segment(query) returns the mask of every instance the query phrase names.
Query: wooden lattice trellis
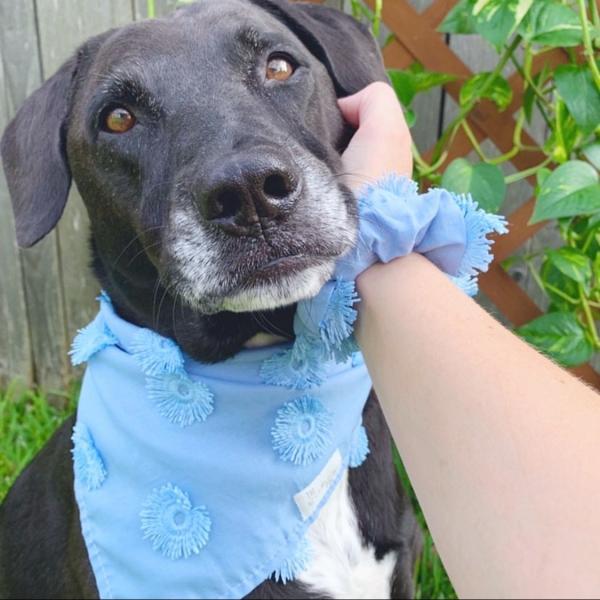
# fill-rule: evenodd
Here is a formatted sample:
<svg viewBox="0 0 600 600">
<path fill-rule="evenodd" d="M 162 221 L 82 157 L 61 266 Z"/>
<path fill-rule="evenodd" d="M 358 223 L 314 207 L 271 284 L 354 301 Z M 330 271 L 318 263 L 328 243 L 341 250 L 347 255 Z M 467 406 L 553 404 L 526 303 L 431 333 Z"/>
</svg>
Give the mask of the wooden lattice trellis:
<svg viewBox="0 0 600 600">
<path fill-rule="evenodd" d="M 383 21 L 396 38 L 383 51 L 387 67 L 402 69 L 417 61 L 430 70 L 453 74 L 459 79 L 444 86 L 447 93 L 457 101 L 461 85 L 473 73 L 446 43 L 444 36 L 435 30 L 452 7 L 456 4 L 456 0 L 435 0 L 423 13 L 418 13 L 407 0 L 386 0 L 383 9 Z M 501 266 L 500 262 L 510 256 L 546 224 L 527 225 L 534 209 L 534 198 L 530 198 L 509 216 L 510 233 L 497 239 L 494 249 L 495 260 L 488 273 L 481 278 L 480 287 L 506 318 L 515 326 L 519 326 L 543 314 L 534 302 Z M 489 101 L 480 102 L 469 116 L 469 122 L 479 142 L 489 138 L 502 153 L 509 151 L 513 146 L 512 134 L 515 124 L 512 116 L 521 103 L 523 91 L 523 79 L 517 72 L 508 79 L 514 94 L 511 106 L 504 113 L 499 113 Z M 566 62 L 567 56 L 560 48 L 536 57 L 534 64 L 534 72 L 541 70 L 545 64 L 553 66 Z M 511 161 L 519 171 L 538 165 L 545 157 L 541 152 L 529 152 L 516 155 Z M 448 160 L 468 154 L 472 147 L 465 133 L 460 129 L 450 148 Z M 572 370 L 580 377 L 600 389 L 600 374 L 589 365 L 584 365 Z M 523 132 L 524 144 L 537 145 L 527 133 Z M 375 0 L 366 0 L 366 4 L 374 9 Z"/>
</svg>

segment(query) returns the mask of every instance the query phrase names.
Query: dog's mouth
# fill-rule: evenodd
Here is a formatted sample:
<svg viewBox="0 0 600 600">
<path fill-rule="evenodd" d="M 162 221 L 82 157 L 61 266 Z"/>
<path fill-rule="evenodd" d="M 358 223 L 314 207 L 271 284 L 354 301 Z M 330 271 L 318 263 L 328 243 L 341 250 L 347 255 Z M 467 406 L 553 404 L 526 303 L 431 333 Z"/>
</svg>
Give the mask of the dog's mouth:
<svg viewBox="0 0 600 600">
<path fill-rule="evenodd" d="M 293 255 L 273 260 L 254 271 L 238 286 L 221 299 L 221 305 L 222 309 L 234 312 L 247 312 L 261 310 L 272 310 L 293 304 L 301 300 L 315 296 L 319 291 L 324 283 L 331 277 L 335 261 L 334 257 L 298 255 Z"/>
<path fill-rule="evenodd" d="M 177 255 L 185 259 L 174 263 L 178 268 L 164 278 L 172 282 L 171 287 L 187 305 L 206 314 L 213 314 L 220 311 L 243 312 L 271 310 L 290 305 L 300 300 L 314 296 L 332 275 L 335 263 L 347 248 L 333 243 L 317 245 L 305 242 L 298 236 L 286 249 L 279 239 L 270 244 L 257 240 L 253 243 L 229 240 L 227 244 L 222 245 L 208 241 L 203 244 L 192 242 L 186 248 L 184 243 L 179 242 L 185 250 Z M 179 231 L 178 242 L 185 233 L 182 226 Z M 195 231 L 196 239 L 202 235 L 197 227 Z"/>
<path fill-rule="evenodd" d="M 239 290 L 246 289 L 266 284 L 276 284 L 282 281 L 285 277 L 296 275 L 309 268 L 318 266 L 336 259 L 338 257 L 332 256 L 313 256 L 302 254 L 297 254 L 278 258 L 271 261 L 251 273 L 239 287 Z"/>
</svg>

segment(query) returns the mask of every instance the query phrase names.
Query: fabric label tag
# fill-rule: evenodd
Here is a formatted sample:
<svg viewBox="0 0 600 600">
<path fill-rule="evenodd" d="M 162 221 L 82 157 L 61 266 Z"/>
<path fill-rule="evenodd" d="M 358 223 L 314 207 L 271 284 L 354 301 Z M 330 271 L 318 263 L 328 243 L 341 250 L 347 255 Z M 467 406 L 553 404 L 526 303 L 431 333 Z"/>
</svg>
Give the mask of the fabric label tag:
<svg viewBox="0 0 600 600">
<path fill-rule="evenodd" d="M 294 496 L 295 502 L 299 509 L 303 519 L 305 521 L 312 515 L 335 480 L 339 472 L 342 465 L 342 457 L 338 449 L 336 450 L 318 476 L 305 488 Z"/>
</svg>

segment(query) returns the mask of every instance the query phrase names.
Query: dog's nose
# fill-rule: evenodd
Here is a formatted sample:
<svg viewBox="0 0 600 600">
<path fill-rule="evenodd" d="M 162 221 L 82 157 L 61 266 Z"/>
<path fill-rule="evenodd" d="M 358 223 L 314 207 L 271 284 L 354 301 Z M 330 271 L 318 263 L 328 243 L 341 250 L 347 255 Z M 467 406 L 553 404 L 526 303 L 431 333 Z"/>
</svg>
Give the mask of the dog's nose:
<svg viewBox="0 0 600 600">
<path fill-rule="evenodd" d="M 200 210 L 205 220 L 222 227 L 231 234 L 251 235 L 261 221 L 274 221 L 289 214 L 295 203 L 299 184 L 299 176 L 294 168 L 280 159 L 273 157 L 258 156 L 241 158 L 229 161 L 218 169 L 212 176 L 207 190 L 201 197 Z"/>
</svg>

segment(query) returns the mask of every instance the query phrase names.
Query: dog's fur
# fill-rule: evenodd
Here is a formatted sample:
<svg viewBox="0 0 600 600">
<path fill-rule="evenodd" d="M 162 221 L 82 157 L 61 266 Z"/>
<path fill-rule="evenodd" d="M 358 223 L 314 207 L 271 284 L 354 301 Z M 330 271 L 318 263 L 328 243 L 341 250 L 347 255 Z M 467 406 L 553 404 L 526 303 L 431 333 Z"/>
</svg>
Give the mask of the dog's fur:
<svg viewBox="0 0 600 600">
<path fill-rule="evenodd" d="M 264 333 L 290 338 L 296 301 L 315 293 L 332 273 L 335 261 L 356 242 L 357 216 L 354 196 L 341 182 L 341 153 L 352 133 L 342 118 L 335 101 L 377 80 L 387 80 L 379 52 L 367 30 L 345 15 L 323 7 L 265 0 L 205 0 L 164 19 L 135 23 L 91 39 L 27 100 L 2 137 L 2 155 L 14 209 L 18 242 L 31 247 L 55 226 L 63 211 L 72 176 L 90 213 L 93 269 L 121 317 L 175 339 L 185 352 L 200 361 L 222 361 Z M 0 597 L 97 597 L 97 592 L 80 529 L 73 489 L 69 420 L 23 473 L 0 508 Z M 412 566 L 420 544 L 418 527 L 393 469 L 390 435 L 373 393 L 363 414 L 372 450 L 363 466 L 348 473 L 349 493 L 337 501 L 349 515 L 365 557 L 392 578 L 383 587 L 375 581 L 371 590 L 390 589 L 394 598 L 412 595 Z M 309 574 L 284 586 L 269 579 L 250 595 L 255 598 L 320 597 L 359 593 L 358 587 L 328 585 L 326 573 Z M 135 128 L 118 136 L 100 128 L 107 108 L 126 105 L 137 117 Z M 287 55 L 297 69 L 288 81 L 267 81 L 264 75 L 269 55 Z M 342 570 L 344 560 L 321 540 L 319 562 Z"/>
</svg>

